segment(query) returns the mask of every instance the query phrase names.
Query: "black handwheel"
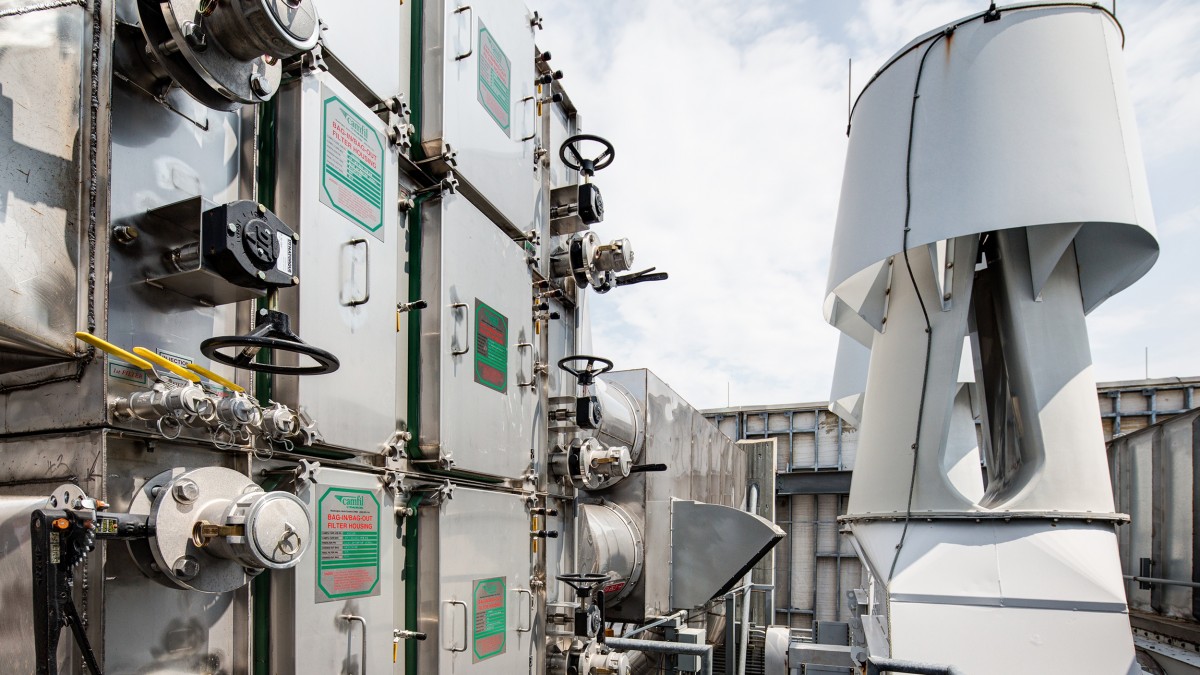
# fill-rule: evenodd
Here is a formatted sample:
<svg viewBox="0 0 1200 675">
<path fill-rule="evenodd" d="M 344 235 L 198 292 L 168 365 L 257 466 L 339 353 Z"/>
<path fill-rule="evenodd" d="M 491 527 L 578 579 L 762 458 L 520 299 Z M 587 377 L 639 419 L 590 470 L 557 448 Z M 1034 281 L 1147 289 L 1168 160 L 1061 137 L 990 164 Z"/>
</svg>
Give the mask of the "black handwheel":
<svg viewBox="0 0 1200 675">
<path fill-rule="evenodd" d="M 591 596 L 597 586 L 605 582 L 609 581 L 609 576 L 605 574 L 589 573 L 584 574 L 573 574 L 557 575 L 557 580 L 567 584 L 576 590 L 579 597 L 583 598 Z"/>
<path fill-rule="evenodd" d="M 323 349 L 305 343 L 289 329 L 289 316 L 280 312 L 261 310 L 260 321 L 254 330 L 247 335 L 214 337 L 203 341 L 200 346 L 201 352 L 210 359 L 236 368 L 272 374 L 289 375 L 313 375 L 331 373 L 339 369 L 340 361 L 335 355 Z M 262 348 L 280 352 L 290 352 L 311 357 L 319 365 L 311 366 L 287 366 L 254 361 L 257 354 Z M 237 355 L 229 355 L 218 351 L 224 348 L 239 348 Z"/>
<path fill-rule="evenodd" d="M 204 355 L 215 361 L 237 368 L 266 373 L 288 375 L 312 375 L 330 373 L 339 369 L 340 363 L 336 356 L 325 350 L 300 342 L 276 338 L 243 336 L 223 336 L 207 339 L 201 343 L 201 350 Z M 311 366 L 288 366 L 258 362 L 254 360 L 254 355 L 245 353 L 244 348 L 291 352 L 308 356 L 317 361 L 319 365 Z M 221 353 L 218 349 L 231 348 L 243 348 L 242 352 L 234 356 Z"/>
<path fill-rule="evenodd" d="M 615 158 L 615 149 L 612 143 L 606 139 L 592 134 L 577 134 L 566 139 L 560 148 L 560 158 L 566 166 L 586 176 L 591 176 L 596 172 L 609 166 Z M 591 141 L 601 144 L 604 148 L 603 152 L 593 159 L 584 158 L 578 146 L 581 141 Z M 568 153 L 573 157 L 574 161 L 568 158 Z"/>
<path fill-rule="evenodd" d="M 559 360 L 558 366 L 563 370 L 575 376 L 581 385 L 590 385 L 598 375 L 611 371 L 615 365 L 611 360 L 601 357 L 589 355 L 570 355 Z M 586 362 L 586 367 L 582 370 L 570 365 L 581 361 Z M 597 370 L 592 367 L 597 363 L 602 365 Z"/>
</svg>

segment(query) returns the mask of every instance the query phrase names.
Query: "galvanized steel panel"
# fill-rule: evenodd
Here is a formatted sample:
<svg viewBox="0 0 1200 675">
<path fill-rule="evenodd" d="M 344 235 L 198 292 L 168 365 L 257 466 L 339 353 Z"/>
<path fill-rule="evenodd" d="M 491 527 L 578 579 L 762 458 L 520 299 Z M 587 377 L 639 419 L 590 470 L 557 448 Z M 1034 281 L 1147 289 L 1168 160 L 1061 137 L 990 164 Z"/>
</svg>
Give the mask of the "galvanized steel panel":
<svg viewBox="0 0 1200 675">
<path fill-rule="evenodd" d="M 790 586 L 791 607 L 806 610 L 814 610 L 814 587 L 817 561 L 816 532 L 816 496 L 792 496 L 791 521 L 788 528 L 791 551 L 790 571 L 792 576 Z"/>
<path fill-rule="evenodd" d="M 1114 491 L 1118 509 L 1129 514 L 1132 521 L 1118 530 L 1123 574 L 1144 576 L 1140 561 L 1148 557 L 1152 562 L 1149 577 L 1193 582 L 1200 578 L 1196 553 L 1196 516 L 1200 499 L 1196 493 L 1197 457 L 1200 453 L 1200 412 L 1195 411 L 1173 418 L 1147 429 L 1111 440 L 1108 449 Z M 1138 582 L 1126 581 L 1125 588 L 1131 609 L 1192 621 L 1198 617 L 1197 590 L 1182 586 L 1155 584 L 1143 589 Z"/>
</svg>

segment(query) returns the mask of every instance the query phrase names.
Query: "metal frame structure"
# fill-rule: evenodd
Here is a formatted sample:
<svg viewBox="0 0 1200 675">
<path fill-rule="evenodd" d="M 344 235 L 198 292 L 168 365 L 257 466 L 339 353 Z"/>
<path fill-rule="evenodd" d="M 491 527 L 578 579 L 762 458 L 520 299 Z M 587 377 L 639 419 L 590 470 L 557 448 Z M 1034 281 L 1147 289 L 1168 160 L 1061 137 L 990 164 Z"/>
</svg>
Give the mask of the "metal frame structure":
<svg viewBox="0 0 1200 675">
<path fill-rule="evenodd" d="M 776 484 L 776 524 L 787 532 L 789 543 L 776 549 L 775 565 L 777 578 L 775 621 L 798 630 L 813 630 L 815 620 L 847 621 L 854 610 L 845 603 L 843 589 L 861 585 L 862 569 L 855 554 L 841 541 L 836 518 L 845 513 L 853 460 L 851 439 L 858 431 L 829 411 L 826 403 L 811 402 L 789 405 L 748 406 L 705 410 L 702 414 L 736 441 L 775 439 L 779 445 Z M 800 580 L 799 566 L 801 551 L 812 551 L 811 574 Z M 832 596 L 821 582 L 821 569 L 832 566 Z M 804 455 L 811 451 L 812 461 L 798 461 L 797 452 L 802 446 Z M 836 462 L 822 462 L 822 453 L 832 454 L 830 448 L 835 450 Z M 796 518 L 797 509 L 812 513 L 810 518 Z M 856 571 L 859 576 L 855 582 L 845 578 Z"/>
<path fill-rule="evenodd" d="M 1185 413 L 1196 407 L 1195 391 L 1200 385 L 1200 377 L 1175 377 L 1098 383 L 1098 391 L 1106 438 L 1115 438 L 1155 424 L 1171 416 Z M 1141 401 L 1131 400 L 1131 397 L 1141 397 Z"/>
<path fill-rule="evenodd" d="M 805 402 L 796 404 L 778 404 L 707 409 L 702 413 L 735 441 L 776 439 L 780 446 L 776 491 L 776 523 L 787 532 L 789 543 L 776 549 L 775 560 L 778 581 L 775 620 L 793 628 L 810 629 L 814 620 L 846 620 L 854 609 L 845 603 L 842 590 L 843 570 L 847 565 L 859 565 L 855 555 L 838 547 L 831 551 L 820 550 L 816 543 L 822 527 L 837 527 L 836 520 L 792 518 L 797 499 L 812 497 L 815 516 L 818 500 L 837 498 L 837 516 L 844 515 L 853 467 L 853 454 L 845 452 L 857 430 L 829 411 L 827 402 Z M 1196 408 L 1195 390 L 1200 386 L 1200 377 L 1176 377 L 1098 383 L 1097 390 L 1106 440 L 1123 436 Z M 807 588 L 801 607 L 795 594 L 796 536 L 805 533 L 803 527 L 810 527 L 813 553 L 811 588 Z M 817 560 L 834 559 L 837 583 L 832 607 L 823 606 L 817 582 Z M 823 446 L 822 427 L 836 428 L 837 466 L 822 466 L 818 460 Z M 806 436 L 811 436 L 813 462 L 797 462 L 795 450 Z M 805 424 L 810 416 L 814 423 Z"/>
</svg>

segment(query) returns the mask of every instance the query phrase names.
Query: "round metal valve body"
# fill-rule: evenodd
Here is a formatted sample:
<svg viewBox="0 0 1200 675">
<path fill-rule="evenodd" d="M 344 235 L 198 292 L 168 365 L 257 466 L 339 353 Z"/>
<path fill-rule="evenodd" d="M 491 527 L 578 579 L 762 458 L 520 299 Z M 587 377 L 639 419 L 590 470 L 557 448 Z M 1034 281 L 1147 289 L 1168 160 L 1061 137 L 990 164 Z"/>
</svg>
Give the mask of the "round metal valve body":
<svg viewBox="0 0 1200 675">
<path fill-rule="evenodd" d="M 132 73 L 132 80 L 168 78 L 204 105 L 217 110 L 231 111 L 243 104 L 255 104 L 270 99 L 279 88 L 282 75 L 281 60 L 314 49 L 319 37 L 319 24 L 313 0 L 142 0 L 137 3 L 146 59 L 141 66 L 130 66 L 143 72 Z"/>
<path fill-rule="evenodd" d="M 628 239 L 615 240 L 607 244 L 601 244 L 597 235 L 592 230 L 576 234 L 569 242 L 565 250 L 554 254 L 551 259 L 551 275 L 557 278 L 572 276 L 580 287 L 590 286 L 598 292 L 604 293 L 616 286 L 616 273 L 630 269 L 633 261 L 633 249 Z"/>
<path fill-rule="evenodd" d="M 619 602 L 632 593 L 641 576 L 644 560 L 643 534 L 640 528 L 624 509 L 612 503 L 601 502 L 584 504 L 579 507 L 580 528 L 579 569 L 586 573 L 607 574 L 611 580 L 602 586 L 608 606 Z"/>
<path fill-rule="evenodd" d="M 626 238 L 622 238 L 596 248 L 594 255 L 595 265 L 601 269 L 616 272 L 628 271 L 632 267 L 634 256 L 630 241 Z"/>
<path fill-rule="evenodd" d="M 175 468 L 162 473 L 146 482 L 135 494 L 129 509 L 129 513 L 149 515 L 149 523 L 155 534 L 148 539 L 128 541 L 130 553 L 141 570 L 152 579 L 167 586 L 212 593 L 227 592 L 242 587 L 264 569 L 284 569 L 296 565 L 311 545 L 312 520 L 307 506 L 293 495 L 281 492 L 266 492 L 242 473 L 222 467 L 203 467 L 195 469 Z"/>
<path fill-rule="evenodd" d="M 594 438 L 586 438 L 573 441 L 566 454 L 564 467 L 559 459 L 554 468 L 562 475 L 566 475 L 577 488 L 595 490 L 609 487 L 629 475 L 632 464 L 632 460 L 628 448 L 623 446 L 609 447 Z"/>
<path fill-rule="evenodd" d="M 183 415 L 198 415 L 202 417 L 210 417 L 215 411 L 215 405 L 212 399 L 200 386 L 192 384 L 168 390 L 165 394 L 163 403 L 166 409 L 171 413 Z"/>
<path fill-rule="evenodd" d="M 208 546 L 214 554 L 239 561 L 246 566 L 256 568 L 285 569 L 295 565 L 311 544 L 311 529 L 308 508 L 300 499 L 288 492 L 260 492 L 247 493 L 233 502 L 223 514 L 222 522 L 227 525 L 242 524 L 245 532 L 244 536 L 218 537 Z"/>
<path fill-rule="evenodd" d="M 217 405 L 217 416 L 220 421 L 231 426 L 255 425 L 261 422 L 261 411 L 247 396 L 236 394 L 220 400 Z"/>
<path fill-rule="evenodd" d="M 285 59 L 310 50 L 316 45 L 319 35 L 319 26 L 316 10 L 312 0 L 223 0 L 206 20 L 213 36 L 233 55 L 248 61 L 266 55 L 278 59 Z"/>
<path fill-rule="evenodd" d="M 598 675 L 602 673 L 614 675 L 630 675 L 631 670 L 628 654 L 622 652 L 610 651 L 602 646 L 596 641 L 591 641 L 586 648 L 580 655 L 578 661 L 580 667 L 578 669 L 579 675 Z"/>
<path fill-rule="evenodd" d="M 271 438 L 280 439 L 291 435 L 295 431 L 297 423 L 296 413 L 278 403 L 262 412 L 262 426 L 265 433 Z"/>
<path fill-rule="evenodd" d="M 169 416 L 185 417 L 195 415 L 208 419 L 215 413 L 215 404 L 211 397 L 198 385 L 190 384 L 178 387 L 172 387 L 159 383 L 150 390 L 135 392 L 125 401 L 119 401 L 116 408 L 118 415 L 131 416 L 141 420 L 154 420 Z"/>
</svg>

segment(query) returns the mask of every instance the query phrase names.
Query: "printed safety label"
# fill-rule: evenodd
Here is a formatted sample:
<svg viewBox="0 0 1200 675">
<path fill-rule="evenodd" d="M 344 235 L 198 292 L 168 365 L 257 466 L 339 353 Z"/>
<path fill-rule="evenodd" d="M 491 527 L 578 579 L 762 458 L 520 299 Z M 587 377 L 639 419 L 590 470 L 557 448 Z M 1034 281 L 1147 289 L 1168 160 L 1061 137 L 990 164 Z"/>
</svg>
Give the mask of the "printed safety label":
<svg viewBox="0 0 1200 675">
<path fill-rule="evenodd" d="M 478 47 L 478 101 L 506 134 L 511 136 L 511 65 L 508 58 L 492 35 L 480 20 Z"/>
<path fill-rule="evenodd" d="M 353 110 L 336 95 L 324 93 L 322 117 L 323 130 L 320 201 L 357 224 L 382 241 L 384 237 L 383 222 L 383 208 L 385 177 L 384 153 L 385 147 L 382 135 L 372 124 Z"/>
<path fill-rule="evenodd" d="M 508 373 L 508 347 L 507 343 L 508 329 L 508 318 L 476 298 L 475 303 L 475 336 L 474 381 L 501 393 L 507 393 Z"/>
<path fill-rule="evenodd" d="M 380 502 L 370 490 L 345 488 L 328 488 L 318 500 L 319 535 L 317 569 L 317 602 L 324 602 L 350 597 L 377 595 L 380 563 Z"/>
<path fill-rule="evenodd" d="M 506 576 L 474 581 L 473 600 L 474 605 L 473 648 L 473 662 L 478 662 L 504 653 L 506 648 L 507 613 L 506 590 Z"/>
</svg>

